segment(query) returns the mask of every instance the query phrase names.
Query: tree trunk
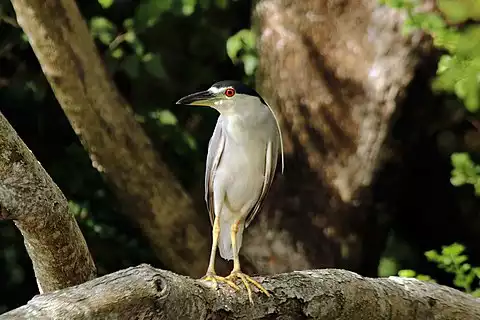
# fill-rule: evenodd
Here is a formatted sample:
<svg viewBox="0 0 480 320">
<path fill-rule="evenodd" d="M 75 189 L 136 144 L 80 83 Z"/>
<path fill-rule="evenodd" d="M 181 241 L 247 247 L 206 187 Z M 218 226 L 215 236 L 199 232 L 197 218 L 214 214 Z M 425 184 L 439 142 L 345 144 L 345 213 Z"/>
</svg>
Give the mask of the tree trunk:
<svg viewBox="0 0 480 320">
<path fill-rule="evenodd" d="M 13 220 L 23 235 L 26 248 L 32 262 L 40 293 L 53 291 L 79 284 L 94 278 L 96 274 L 95 266 L 83 236 L 73 215 L 69 212 L 67 200 L 60 190 L 0 112 L 0 219 L 6 219 Z"/>
<path fill-rule="evenodd" d="M 173 270 L 193 276 L 199 276 L 205 272 L 209 249 L 209 241 L 208 220 L 205 215 L 197 214 L 189 197 L 153 148 L 148 138 L 136 120 L 130 106 L 124 101 L 108 76 L 96 50 L 94 43 L 76 5 L 73 0 L 12 0 L 19 24 L 25 32 L 47 78 L 56 96 L 76 133 L 89 153 L 93 164 L 106 178 L 122 205 L 122 211 L 139 224 L 158 256 L 164 264 Z"/>
<path fill-rule="evenodd" d="M 272 296 L 268 298 L 260 293 L 254 294 L 254 305 L 250 304 L 244 289 L 237 292 L 230 288 L 221 286 L 218 290 L 214 290 L 201 281 L 177 275 L 171 272 L 155 269 L 146 264 L 116 272 L 75 287 L 35 297 L 28 304 L 0 316 L 0 320 L 15 319 L 111 319 L 195 319 L 325 319 L 348 320 L 364 319 L 377 320 L 424 320 L 428 319 L 445 320 L 480 319 L 480 300 L 451 288 L 431 283 L 426 283 L 413 279 L 393 277 L 386 279 L 364 278 L 352 272 L 337 269 L 294 272 L 261 279 L 266 288 L 271 292 Z"/>
<path fill-rule="evenodd" d="M 381 170 L 392 160 L 392 151 L 388 138 L 408 85 L 420 60 L 421 49 L 426 49 L 430 46 L 416 34 L 410 38 L 402 37 L 400 30 L 403 19 L 398 12 L 378 5 L 377 0 L 360 0 L 327 1 L 259 0 L 255 7 L 255 19 L 259 32 L 258 43 L 260 60 L 258 74 L 259 90 L 279 115 L 284 137 L 286 153 L 285 175 L 270 200 L 270 215 L 251 227 L 252 238 L 246 237 L 244 254 L 252 261 L 262 260 L 266 269 L 271 273 L 318 267 L 340 267 L 371 275 L 376 274 L 379 258 L 384 246 L 391 217 L 388 211 L 385 196 L 388 192 L 380 190 L 379 186 L 389 187 L 392 194 L 398 190 L 384 183 L 392 179 Z M 260 235 L 265 235 L 266 241 L 258 241 Z"/>
</svg>

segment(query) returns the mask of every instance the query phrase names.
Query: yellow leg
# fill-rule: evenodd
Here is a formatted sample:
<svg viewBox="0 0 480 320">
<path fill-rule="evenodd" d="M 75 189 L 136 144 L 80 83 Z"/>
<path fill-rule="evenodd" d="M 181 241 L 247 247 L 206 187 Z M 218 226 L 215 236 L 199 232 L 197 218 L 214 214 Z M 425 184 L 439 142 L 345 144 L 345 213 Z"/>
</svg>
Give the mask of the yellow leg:
<svg viewBox="0 0 480 320">
<path fill-rule="evenodd" d="M 215 273 L 215 263 L 216 251 L 218 243 L 218 239 L 220 231 L 219 219 L 218 216 L 215 216 L 212 232 L 212 244 L 209 262 L 207 273 Z"/>
<path fill-rule="evenodd" d="M 216 275 L 215 268 L 215 263 L 216 251 L 218 244 L 218 239 L 220 231 L 219 219 L 216 215 L 214 222 L 212 233 L 212 244 L 210 257 L 206 275 L 201 279 L 205 281 L 210 281 L 214 283 L 215 289 L 217 286 L 217 282 L 224 282 L 236 290 L 239 290 L 239 287 L 232 281 L 224 277 Z"/>
<path fill-rule="evenodd" d="M 255 286 L 262 292 L 269 297 L 271 296 L 266 289 L 260 284 L 249 276 L 245 274 L 241 271 L 239 256 L 237 252 L 236 236 L 238 232 L 238 228 L 240 221 L 238 221 L 232 225 L 231 232 L 231 238 L 232 248 L 234 255 L 234 266 L 232 271 L 230 275 L 225 279 L 232 280 L 239 277 L 246 288 L 248 295 L 249 300 L 253 305 L 252 291 L 250 287 L 249 282 Z"/>
</svg>

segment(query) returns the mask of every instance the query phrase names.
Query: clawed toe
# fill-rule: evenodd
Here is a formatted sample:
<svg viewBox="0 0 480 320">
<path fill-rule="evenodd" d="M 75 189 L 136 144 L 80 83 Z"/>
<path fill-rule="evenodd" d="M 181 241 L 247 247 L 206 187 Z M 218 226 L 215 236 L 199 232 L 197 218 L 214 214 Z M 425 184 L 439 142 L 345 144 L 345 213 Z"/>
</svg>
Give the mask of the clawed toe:
<svg viewBox="0 0 480 320">
<path fill-rule="evenodd" d="M 240 271 L 232 271 L 232 273 L 228 276 L 225 278 L 233 282 L 234 278 L 240 278 L 247 291 L 248 296 L 250 303 L 252 303 L 253 305 L 252 291 L 250 287 L 249 282 L 259 289 L 259 290 L 267 296 L 270 297 L 270 295 L 268 291 L 260 284 L 252 278 L 249 276 L 245 274 Z"/>
<path fill-rule="evenodd" d="M 234 282 L 229 279 L 226 278 L 212 273 L 209 273 L 202 277 L 201 280 L 206 281 L 212 282 L 214 283 L 214 287 L 217 288 L 218 286 L 218 282 L 222 282 L 227 284 L 234 289 L 238 291 L 240 289 Z"/>
</svg>

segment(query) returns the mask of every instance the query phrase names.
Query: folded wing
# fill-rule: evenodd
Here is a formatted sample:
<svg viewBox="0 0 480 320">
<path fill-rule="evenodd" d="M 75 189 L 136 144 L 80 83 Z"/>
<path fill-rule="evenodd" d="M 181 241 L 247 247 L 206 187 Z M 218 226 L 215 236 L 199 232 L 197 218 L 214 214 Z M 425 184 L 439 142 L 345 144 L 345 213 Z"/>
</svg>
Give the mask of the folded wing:
<svg viewBox="0 0 480 320">
<path fill-rule="evenodd" d="M 205 198 L 207 209 L 209 212 L 210 221 L 213 227 L 213 223 L 215 216 L 214 202 L 213 193 L 213 179 L 216 172 L 222 156 L 225 145 L 225 136 L 223 132 L 222 125 L 222 120 L 221 115 L 217 121 L 216 128 L 215 126 L 214 132 L 209 142 L 208 150 L 208 154 L 206 163 L 205 182 Z"/>
<path fill-rule="evenodd" d="M 265 199 L 269 191 L 274 179 L 277 162 L 278 154 L 278 141 L 268 141 L 265 147 L 265 156 L 264 177 L 261 192 L 251 211 L 249 213 L 246 218 L 245 227 L 248 227 L 253 220 L 256 215 L 261 209 L 265 201 Z"/>
</svg>

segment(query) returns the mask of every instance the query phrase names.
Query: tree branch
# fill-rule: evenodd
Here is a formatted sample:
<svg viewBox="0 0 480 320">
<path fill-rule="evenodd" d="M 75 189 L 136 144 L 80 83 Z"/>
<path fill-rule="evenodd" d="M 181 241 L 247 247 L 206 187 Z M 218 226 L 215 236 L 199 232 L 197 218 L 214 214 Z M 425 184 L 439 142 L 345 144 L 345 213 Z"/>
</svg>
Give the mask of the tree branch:
<svg viewBox="0 0 480 320">
<path fill-rule="evenodd" d="M 480 319 L 480 300 L 451 288 L 417 280 L 394 277 L 382 279 L 364 278 L 352 272 L 336 269 L 301 271 L 263 278 L 263 284 L 272 294 L 271 299 L 258 293 L 254 297 L 255 306 L 250 305 L 244 289 L 236 294 L 230 287 L 220 286 L 218 291 L 213 290 L 202 282 L 166 271 L 155 269 L 147 265 L 142 265 L 116 272 L 75 287 L 35 297 L 28 304 L 0 316 L 0 320 L 44 318 L 68 319 L 227 319 L 318 319 L 354 320 L 359 319 L 381 320 L 444 319 Z"/>
<path fill-rule="evenodd" d="M 173 270 L 186 274 L 200 276 L 206 270 L 206 259 L 200 264 L 197 259 L 201 257 L 208 257 L 209 247 L 207 234 L 208 220 L 196 212 L 189 197 L 155 150 L 141 127 L 136 121 L 130 106 L 123 99 L 107 74 L 90 35 L 86 24 L 73 0 L 12 0 L 19 24 L 27 35 L 31 45 L 54 92 L 72 126 L 90 155 L 93 164 L 106 178 L 122 205 L 122 211 L 138 223 L 152 244 L 153 248 L 164 264 Z"/>
<path fill-rule="evenodd" d="M 73 216 L 69 211 L 67 201 L 62 193 L 1 113 L 0 115 L 0 219 L 12 219 L 23 235 L 25 245 L 32 262 L 40 292 L 47 292 L 79 284 L 94 278 L 96 273 L 95 267 L 84 238 Z"/>
</svg>

